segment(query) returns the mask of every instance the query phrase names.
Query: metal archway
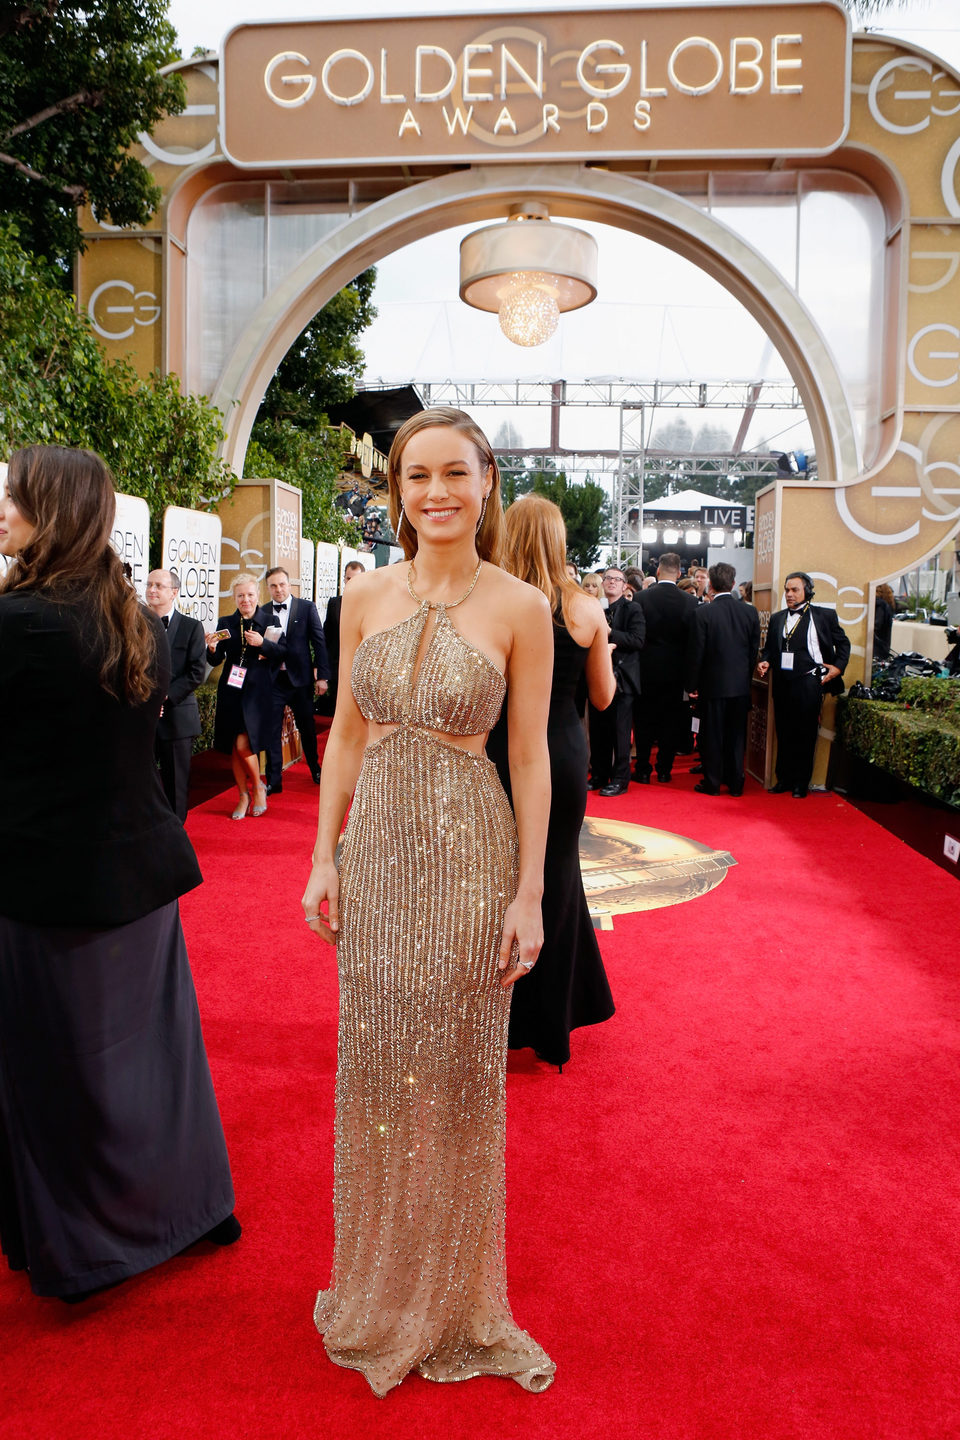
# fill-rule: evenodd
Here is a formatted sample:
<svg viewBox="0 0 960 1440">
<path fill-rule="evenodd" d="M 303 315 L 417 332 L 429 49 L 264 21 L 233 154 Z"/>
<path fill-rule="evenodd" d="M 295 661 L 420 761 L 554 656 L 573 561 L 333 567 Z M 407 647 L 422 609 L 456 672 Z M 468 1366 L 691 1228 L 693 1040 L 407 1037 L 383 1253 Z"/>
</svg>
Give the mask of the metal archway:
<svg viewBox="0 0 960 1440">
<path fill-rule="evenodd" d="M 843 383 L 815 320 L 780 274 L 749 244 L 709 214 L 681 198 L 645 182 L 578 165 L 507 165 L 471 168 L 412 186 L 364 209 L 315 246 L 261 304 L 237 340 L 211 400 L 227 416 L 224 457 L 239 474 L 258 405 L 283 355 L 316 312 L 359 272 L 399 248 L 441 228 L 500 217 L 511 201 L 525 197 L 545 200 L 555 214 L 611 224 L 659 243 L 697 264 L 737 298 L 765 330 L 781 354 L 802 397 L 814 438 L 821 478 L 846 484 L 857 478 L 859 465 L 853 419 Z"/>
</svg>

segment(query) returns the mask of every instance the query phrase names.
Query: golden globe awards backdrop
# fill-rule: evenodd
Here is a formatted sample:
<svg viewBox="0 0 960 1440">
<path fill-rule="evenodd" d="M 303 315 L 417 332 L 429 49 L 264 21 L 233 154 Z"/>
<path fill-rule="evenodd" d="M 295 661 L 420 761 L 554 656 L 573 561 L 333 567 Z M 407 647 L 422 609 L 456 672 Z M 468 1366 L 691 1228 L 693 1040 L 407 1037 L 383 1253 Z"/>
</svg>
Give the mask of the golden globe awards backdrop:
<svg viewBox="0 0 960 1440">
<path fill-rule="evenodd" d="M 312 601 L 314 597 L 314 542 L 300 537 L 300 597 Z"/>
<path fill-rule="evenodd" d="M 122 561 L 130 566 L 131 580 L 141 600 L 145 600 L 147 575 L 149 571 L 149 537 L 150 513 L 146 500 L 117 492 L 115 518 L 110 541 Z"/>
<path fill-rule="evenodd" d="M 327 542 L 319 542 L 316 547 L 315 585 L 314 596 L 322 619 L 326 617 L 327 601 L 338 593 L 338 583 L 340 571 L 340 554 L 338 546 Z"/>
<path fill-rule="evenodd" d="M 239 573 L 248 573 L 262 581 L 268 569 L 280 565 L 289 572 L 292 593 L 300 594 L 301 495 L 299 489 L 277 479 L 247 479 L 239 482 L 231 495 L 219 503 L 217 511 L 223 526 L 223 554 L 220 581 L 221 598 L 231 597 L 233 581 Z"/>
<path fill-rule="evenodd" d="M 181 612 L 201 621 L 207 631 L 214 629 L 219 612 L 219 581 L 221 561 L 221 523 L 218 515 L 171 506 L 164 511 L 162 550 L 162 568 L 177 570 L 180 580 L 178 607 Z"/>
</svg>

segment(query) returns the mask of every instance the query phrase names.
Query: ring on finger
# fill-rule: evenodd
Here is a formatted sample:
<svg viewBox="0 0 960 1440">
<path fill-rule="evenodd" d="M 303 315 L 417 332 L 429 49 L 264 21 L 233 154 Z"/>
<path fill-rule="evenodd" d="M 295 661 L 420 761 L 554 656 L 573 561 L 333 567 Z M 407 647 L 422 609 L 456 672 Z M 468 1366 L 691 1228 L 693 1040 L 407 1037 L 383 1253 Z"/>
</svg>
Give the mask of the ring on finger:
<svg viewBox="0 0 960 1440">
<path fill-rule="evenodd" d="M 518 967 L 523 969 L 528 972 L 535 966 L 535 960 L 525 961 L 518 958 L 515 963 Z"/>
<path fill-rule="evenodd" d="M 309 924 L 310 923 L 319 920 L 323 917 L 319 914 L 311 915 L 305 916 L 305 922 Z"/>
</svg>

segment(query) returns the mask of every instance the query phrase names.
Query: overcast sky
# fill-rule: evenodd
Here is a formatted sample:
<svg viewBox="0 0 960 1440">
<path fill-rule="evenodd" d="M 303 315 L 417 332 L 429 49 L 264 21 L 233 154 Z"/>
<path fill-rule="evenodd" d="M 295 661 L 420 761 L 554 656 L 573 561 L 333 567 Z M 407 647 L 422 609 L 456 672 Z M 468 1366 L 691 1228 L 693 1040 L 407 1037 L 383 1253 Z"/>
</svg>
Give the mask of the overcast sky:
<svg viewBox="0 0 960 1440">
<path fill-rule="evenodd" d="M 591 307 L 563 317 L 558 334 L 548 344 L 526 352 L 501 337 L 495 318 L 470 309 L 458 300 L 458 242 L 467 229 L 442 232 L 385 258 L 378 264 L 377 321 L 362 339 L 370 383 L 450 378 L 583 378 L 602 375 L 649 379 L 786 378 L 785 368 L 760 328 L 725 290 L 689 262 L 624 231 L 585 225 L 597 235 L 600 248 L 599 298 Z M 276 0 L 276 13 L 262 0 L 173 0 L 168 7 L 185 56 L 198 46 L 218 50 L 225 31 L 241 21 L 296 18 L 450 13 L 451 0 L 360 0 L 355 9 L 335 0 L 326 7 L 315 0 Z M 931 51 L 960 69 L 960 0 L 913 0 L 870 24 Z M 747 440 L 747 449 L 769 440 L 775 446 L 804 448 L 810 441 L 805 419 L 771 412 L 758 416 Z M 616 447 L 617 412 L 612 411 L 605 426 L 601 411 L 569 416 L 563 444 Z M 480 13 L 587 8 L 583 3 L 487 0 L 467 8 Z M 527 445 L 546 443 L 546 412 L 510 415 L 521 428 Z M 735 414 L 687 417 L 737 425 Z M 503 414 L 488 412 L 482 418 L 494 432 Z M 676 415 L 663 411 L 661 424 Z"/>
</svg>

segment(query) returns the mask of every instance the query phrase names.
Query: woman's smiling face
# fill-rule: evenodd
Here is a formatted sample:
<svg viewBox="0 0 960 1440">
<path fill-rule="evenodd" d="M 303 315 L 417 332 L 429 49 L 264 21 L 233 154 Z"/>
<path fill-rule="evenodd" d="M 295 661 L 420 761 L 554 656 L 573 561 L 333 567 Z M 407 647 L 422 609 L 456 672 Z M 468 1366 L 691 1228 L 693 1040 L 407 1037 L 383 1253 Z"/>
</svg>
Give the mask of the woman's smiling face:
<svg viewBox="0 0 960 1440">
<path fill-rule="evenodd" d="M 490 489 L 492 477 L 489 465 L 484 467 L 476 447 L 470 438 L 453 426 L 439 425 L 425 428 L 412 436 L 404 448 L 400 461 L 400 490 L 407 519 L 417 531 L 419 539 L 455 539 L 476 531 L 484 500 Z"/>
</svg>

